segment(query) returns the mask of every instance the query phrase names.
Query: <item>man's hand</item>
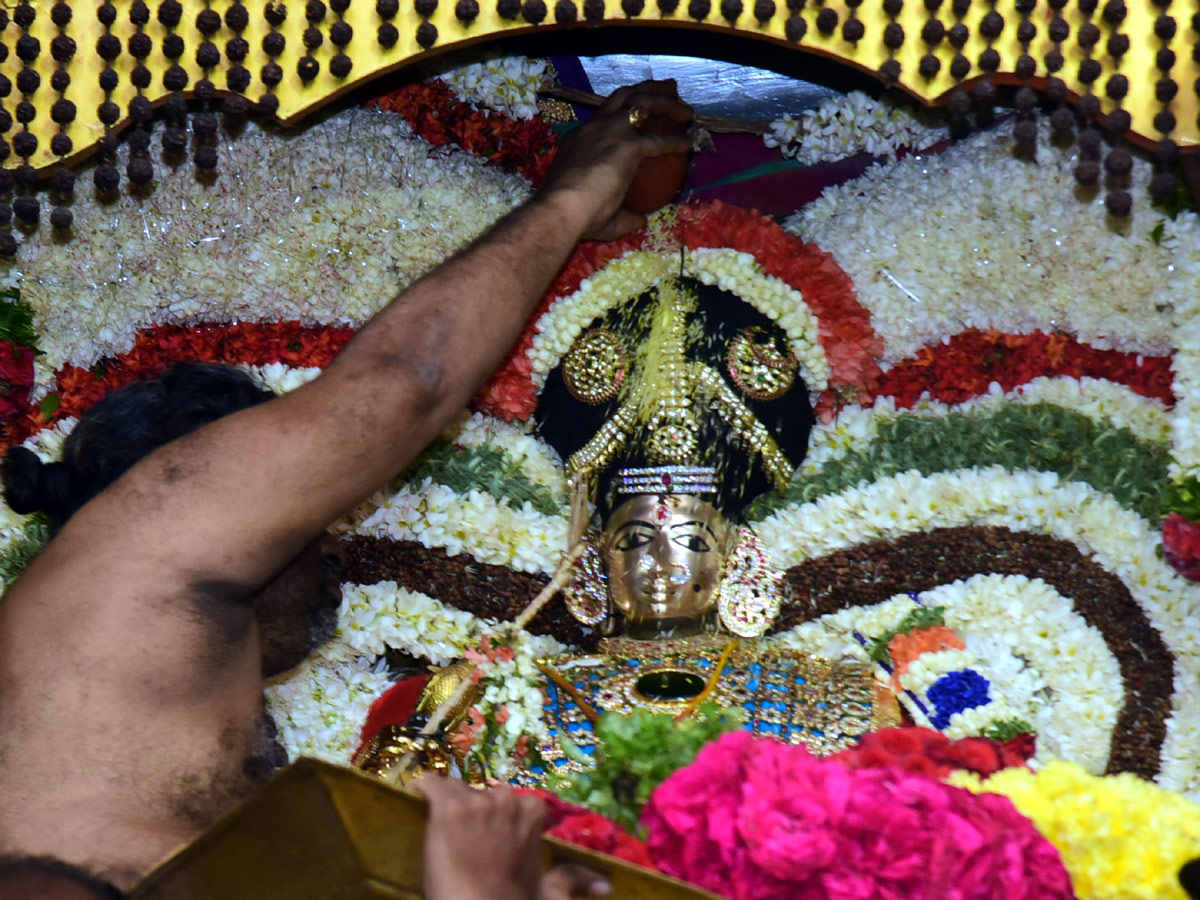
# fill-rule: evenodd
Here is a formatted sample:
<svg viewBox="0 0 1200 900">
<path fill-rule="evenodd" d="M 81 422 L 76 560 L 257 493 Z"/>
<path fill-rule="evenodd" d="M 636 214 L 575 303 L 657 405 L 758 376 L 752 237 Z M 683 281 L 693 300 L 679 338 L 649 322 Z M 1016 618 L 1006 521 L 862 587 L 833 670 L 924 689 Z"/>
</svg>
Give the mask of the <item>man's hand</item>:
<svg viewBox="0 0 1200 900">
<path fill-rule="evenodd" d="M 590 120 L 563 140 L 542 194 L 565 193 L 585 210 L 587 225 L 584 236 L 602 240 L 611 240 L 634 231 L 645 223 L 645 216 L 621 208 L 621 203 L 639 165 L 646 158 L 675 153 L 685 153 L 692 147 L 689 134 L 653 134 L 640 132 L 631 121 L 630 111 L 636 109 L 644 111 L 647 118 L 666 117 L 686 128 L 692 121 L 692 109 L 678 98 L 675 81 L 649 81 L 619 89 L 609 96 Z"/>
<path fill-rule="evenodd" d="M 573 865 L 559 865 L 543 876 L 539 858 L 539 847 L 545 819 L 543 801 L 530 795 L 518 795 L 504 787 L 478 791 L 450 778 L 426 777 L 413 786 L 431 802 L 424 848 L 424 895 L 427 900 L 569 900 L 574 897 L 599 897 L 608 894 L 608 882 L 585 868 Z"/>
</svg>

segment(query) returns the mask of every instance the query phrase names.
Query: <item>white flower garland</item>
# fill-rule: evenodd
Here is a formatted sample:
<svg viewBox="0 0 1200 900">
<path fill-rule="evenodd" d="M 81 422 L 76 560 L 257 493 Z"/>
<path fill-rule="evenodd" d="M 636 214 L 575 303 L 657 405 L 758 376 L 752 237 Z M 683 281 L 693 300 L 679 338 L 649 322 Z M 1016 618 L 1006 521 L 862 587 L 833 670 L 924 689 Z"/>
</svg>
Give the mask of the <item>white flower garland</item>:
<svg viewBox="0 0 1200 900">
<path fill-rule="evenodd" d="M 478 108 L 492 109 L 516 120 L 529 120 L 538 113 L 537 95 L 547 82 L 550 68 L 546 59 L 532 59 L 520 56 L 507 56 L 493 59 L 448 70 L 440 76 L 460 100 Z"/>
<path fill-rule="evenodd" d="M 864 93 L 856 91 L 845 95 L 825 98 L 816 108 L 796 115 L 786 114 L 771 123 L 769 133 L 763 136 L 767 147 L 779 147 L 783 156 L 811 165 L 819 162 L 836 161 L 864 152 L 879 156 L 888 156 L 904 146 L 919 150 L 945 140 L 949 135 L 945 127 L 931 127 L 903 107 L 875 100 Z"/>
<path fill-rule="evenodd" d="M 1200 792 L 1200 762 L 1194 750 L 1200 740 L 1200 586 L 1183 579 L 1155 555 L 1159 542 L 1158 525 L 1149 523 L 1104 494 L 1080 482 L 1062 482 L 1054 473 L 1012 472 L 996 467 L 922 475 L 910 471 L 812 501 L 780 509 L 755 527 L 778 567 L 783 568 L 860 543 L 951 526 L 986 525 L 1044 533 L 1072 542 L 1093 556 L 1096 563 L 1122 580 L 1177 659 L 1171 715 L 1167 727 L 1158 782 L 1169 789 Z"/>
<path fill-rule="evenodd" d="M 1195 426 L 1200 420 L 1200 247 L 1194 237 L 1198 220 L 1195 213 L 1182 213 L 1173 221 L 1165 220 L 1161 244 L 1170 253 L 1179 287 L 1175 299 L 1176 350 L 1172 357 L 1173 387 L 1176 403 L 1172 418 L 1173 458 L 1172 476 L 1178 478 L 1185 476 L 1200 477 L 1200 430 Z"/>
<path fill-rule="evenodd" d="M 1092 345 L 1148 354 L 1166 354 L 1177 344 L 1175 306 L 1196 293 L 1196 261 L 1200 224 L 1190 213 L 1169 221 L 1145 202 L 1135 203 L 1131 217 L 1118 233 L 1108 229 L 1102 193 L 1091 205 L 1073 199 L 1075 155 L 1055 148 L 1042 130 L 1035 166 L 1013 157 L 1010 129 L 1001 127 L 966 138 L 938 156 L 915 156 L 874 167 L 859 178 L 829 189 L 788 221 L 787 228 L 829 250 L 854 280 L 859 299 L 871 312 L 875 329 L 885 341 L 884 364 L 893 364 L 968 327 L 1008 332 L 1065 331 Z M 1152 167 L 1135 157 L 1131 191 L 1144 197 Z M 1156 245 L 1151 232 L 1162 223 L 1165 239 Z"/>
<path fill-rule="evenodd" d="M 283 679 L 267 685 L 265 689 L 268 710 L 276 724 L 279 741 L 291 759 L 308 756 L 343 765 L 348 763 L 357 745 L 360 731 L 371 704 L 390 684 L 384 661 L 361 657 L 349 659 L 330 658 L 317 654 L 310 657 Z"/>
<path fill-rule="evenodd" d="M 544 441 L 528 432 L 531 423 L 510 424 L 500 419 L 478 412 L 465 416 L 446 430 L 445 434 L 454 445 L 464 448 L 486 447 L 498 450 L 531 482 L 547 489 L 554 500 L 561 504 L 566 504 L 566 480 L 562 460 L 556 450 Z"/>
<path fill-rule="evenodd" d="M 1171 437 L 1171 415 L 1161 401 L 1138 394 L 1126 386 L 1091 377 L 1042 376 L 1006 393 L 993 381 L 987 393 L 958 404 L 945 404 L 925 396 L 909 409 L 897 410 L 893 397 L 878 397 L 871 408 L 851 405 L 840 410 L 833 421 L 816 425 L 811 433 L 808 453 L 799 471 L 807 475 L 816 474 L 826 465 L 851 452 L 865 451 L 878 438 L 878 428 L 902 414 L 942 419 L 952 413 L 995 412 L 1006 406 L 1048 403 L 1085 416 L 1095 422 L 1129 429 L 1139 440 L 1152 444 L 1165 444 Z"/>
<path fill-rule="evenodd" d="M 819 322 L 799 291 L 780 279 L 765 274 L 752 255 L 727 248 L 701 248 L 687 252 L 684 269 L 704 283 L 716 286 L 741 298 L 776 323 L 789 337 L 791 349 L 799 361 L 801 374 L 810 392 L 815 395 L 824 390 L 829 384 L 830 368 L 818 339 Z"/>
<path fill-rule="evenodd" d="M 779 279 L 765 274 L 752 255 L 727 248 L 704 248 L 684 251 L 683 273 L 736 295 L 775 322 L 787 333 L 791 348 L 800 363 L 801 374 L 814 397 L 827 387 L 831 372 L 819 339 L 819 322 L 798 291 Z M 558 300 L 535 324 L 536 334 L 528 352 L 535 387 L 540 390 L 548 373 L 567 351 L 590 322 L 679 270 L 679 254 L 639 250 L 629 252 L 584 281 L 574 293 Z"/>
<path fill-rule="evenodd" d="M 340 764 L 349 762 L 370 705 L 391 684 L 381 655 L 389 648 L 444 666 L 479 645 L 484 636 L 496 630 L 496 623 L 448 606 L 419 592 L 406 590 L 389 581 L 371 585 L 343 584 L 338 626 L 333 638 L 300 666 L 267 687 L 268 707 L 276 722 L 280 741 L 291 758 L 306 754 Z M 541 715 L 543 699 L 535 659 L 560 655 L 568 649 L 554 639 L 521 632 L 508 641 L 514 652 L 513 659 L 488 666 L 481 704 L 486 711 L 506 707 L 508 716 L 500 741 L 484 750 L 498 778 L 512 774 L 511 754 L 523 733 L 535 744 L 546 737 Z"/>
<path fill-rule="evenodd" d="M 322 369 L 318 367 L 291 367 L 282 363 L 273 363 L 262 366 L 238 366 L 249 373 L 260 386 L 278 395 L 289 392 L 313 380 L 321 374 Z"/>
<path fill-rule="evenodd" d="M 148 198 L 124 193 L 113 203 L 100 204 L 89 190 L 76 196 L 72 241 L 55 241 L 46 218 L 24 242 L 15 262 L 0 265 L 0 272 L 11 279 L 19 272 L 22 297 L 33 306 L 43 355 L 35 361 L 40 392 L 52 385 L 52 372 L 67 363 L 86 367 L 130 348 L 137 330 L 148 326 L 203 321 L 286 321 L 359 325 L 416 278 L 482 233 L 489 225 L 529 195 L 525 180 L 489 167 L 471 154 L 452 148 L 434 149 L 416 137 L 399 114 L 358 109 L 336 114 L 289 137 L 248 125 L 245 133 L 221 146 L 222 176 L 211 188 L 191 178 L 165 178 Z M 158 159 L 159 130 L 150 154 Z M 122 144 L 120 168 L 128 149 Z"/>
<path fill-rule="evenodd" d="M 541 389 L 550 370 L 566 354 L 577 337 L 598 316 L 640 294 L 672 273 L 672 265 L 665 255 L 636 249 L 612 261 L 583 281 L 575 292 L 556 301 L 535 324 L 535 334 L 527 355 L 532 365 L 532 379 L 536 389 Z M 674 271 L 678 266 L 677 256 Z"/>
<path fill-rule="evenodd" d="M 563 554 L 567 537 L 567 519 L 563 516 L 547 516 L 536 511 L 526 502 L 520 509 L 475 489 L 462 496 L 450 488 L 427 479 L 414 488 L 405 486 L 393 493 L 376 495 L 368 502 L 376 507 L 354 530 L 359 534 L 420 542 L 423 546 L 440 549 L 452 556 L 465 552 L 479 561 L 532 573 L 552 574 Z"/>
<path fill-rule="evenodd" d="M 946 673 L 970 668 L 990 682 L 990 703 L 953 715 L 944 731 L 953 739 L 978 734 L 994 721 L 1016 718 L 1030 722 L 1038 734 L 1038 759 L 1068 758 L 1099 775 L 1107 764 L 1115 713 L 1124 703 L 1124 691 L 1118 663 L 1098 631 L 1075 612 L 1070 601 L 1041 580 L 1020 576 L 978 575 L 921 593 L 916 601 L 903 593 L 871 607 L 846 609 L 806 623 L 772 640 L 819 655 L 848 656 L 873 664 L 854 632 L 869 640 L 893 630 L 908 613 L 920 607 L 945 607 L 945 624 L 964 640 L 966 649 L 922 653 L 898 680 L 903 691 L 898 697 L 918 724 L 933 727 L 908 691 L 930 710 L 934 709 L 925 692 Z M 877 666 L 876 679 L 890 685 L 890 676 Z"/>
</svg>

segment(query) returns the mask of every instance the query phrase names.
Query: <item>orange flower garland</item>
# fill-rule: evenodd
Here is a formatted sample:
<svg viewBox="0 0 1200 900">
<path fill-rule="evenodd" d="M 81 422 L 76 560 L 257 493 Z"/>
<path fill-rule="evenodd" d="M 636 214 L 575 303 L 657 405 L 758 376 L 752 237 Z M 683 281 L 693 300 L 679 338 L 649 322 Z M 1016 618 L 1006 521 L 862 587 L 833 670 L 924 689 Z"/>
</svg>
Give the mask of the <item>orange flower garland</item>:
<svg viewBox="0 0 1200 900">
<path fill-rule="evenodd" d="M 851 280 L 828 253 L 789 234 L 771 220 L 756 213 L 718 202 L 679 206 L 674 237 L 687 248 L 730 248 L 753 255 L 765 273 L 781 279 L 800 292 L 819 321 L 818 339 L 831 367 L 831 389 L 819 400 L 818 411 L 833 412 L 837 396 L 847 389 L 852 397 L 870 388 L 880 376 L 876 358 L 882 351 L 882 342 L 871 328 L 869 312 L 859 303 Z M 571 256 L 531 317 L 522 337 L 474 401 L 475 408 L 510 421 L 530 417 L 537 403 L 527 352 L 532 346 L 535 324 L 557 301 L 577 291 L 582 281 L 612 260 L 632 250 L 646 248 L 648 234 L 642 231 L 610 244 L 586 242 Z"/>
<path fill-rule="evenodd" d="M 908 671 L 909 667 L 921 654 L 950 649 L 964 649 L 965 645 L 961 638 L 948 626 L 933 626 L 898 634 L 892 637 L 888 644 L 888 652 L 893 662 L 892 687 L 897 693 L 901 690 L 899 678 Z"/>
</svg>

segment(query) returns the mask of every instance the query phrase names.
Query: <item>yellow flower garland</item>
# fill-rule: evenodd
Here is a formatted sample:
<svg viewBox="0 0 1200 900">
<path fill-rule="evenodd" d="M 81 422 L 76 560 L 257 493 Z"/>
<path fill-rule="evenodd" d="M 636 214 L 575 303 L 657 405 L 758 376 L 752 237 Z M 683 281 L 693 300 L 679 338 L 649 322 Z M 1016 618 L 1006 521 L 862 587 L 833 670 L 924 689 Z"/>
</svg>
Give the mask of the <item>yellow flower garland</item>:
<svg viewBox="0 0 1200 900">
<path fill-rule="evenodd" d="M 1184 863 L 1200 856 L 1200 807 L 1180 795 L 1128 774 L 1105 777 L 1093 776 L 1074 763 L 1053 761 L 1036 773 L 1023 769 L 1007 769 L 982 782 L 976 777 L 955 772 L 950 782 L 977 792 L 985 791 L 1003 794 L 1059 849 L 1079 900 L 1188 900 L 1178 881 L 1178 872 Z"/>
</svg>

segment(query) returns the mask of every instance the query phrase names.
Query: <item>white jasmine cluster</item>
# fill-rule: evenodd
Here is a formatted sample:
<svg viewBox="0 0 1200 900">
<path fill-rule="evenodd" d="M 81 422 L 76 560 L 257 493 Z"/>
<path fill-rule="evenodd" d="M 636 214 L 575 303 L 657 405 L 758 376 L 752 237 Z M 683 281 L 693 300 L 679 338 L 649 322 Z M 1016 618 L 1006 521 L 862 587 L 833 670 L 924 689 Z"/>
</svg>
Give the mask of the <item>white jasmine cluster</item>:
<svg viewBox="0 0 1200 900">
<path fill-rule="evenodd" d="M 67 362 L 85 367 L 131 348 L 137 330 L 154 325 L 206 322 L 299 320 L 307 324 L 362 324 L 400 290 L 474 238 L 528 195 L 530 186 L 518 176 L 507 175 L 463 151 L 431 148 L 395 113 L 357 109 L 342 112 L 289 136 L 251 125 L 236 139 L 222 143 L 219 178 L 209 187 L 181 172 L 166 172 L 150 196 L 122 195 L 112 203 L 99 203 L 91 190 L 77 192 L 72 240 L 56 241 L 46 219 L 24 242 L 14 262 L 0 266 L 0 278 L 19 271 L 22 297 L 33 306 L 43 356 L 36 360 L 39 385 L 51 385 L 53 372 Z M 80 172 L 81 183 L 90 184 L 91 171 Z"/>
<path fill-rule="evenodd" d="M 885 346 L 882 364 L 891 365 L 968 328 L 1016 333 L 1064 331 L 1093 346 L 1163 356 L 1176 347 L 1177 309 L 1195 295 L 1200 222 L 1195 215 L 1181 215 L 1172 222 L 1151 206 L 1145 192 L 1152 166 L 1135 158 L 1131 190 L 1138 199 L 1127 222 L 1110 228 L 1102 193 L 1092 204 L 1075 199 L 1074 153 L 1056 149 L 1042 133 L 1034 162 L 1014 158 L 1009 129 L 1000 127 L 971 136 L 936 156 L 912 156 L 873 167 L 858 178 L 829 189 L 786 222 L 786 228 L 828 250 L 851 278 Z"/>
<path fill-rule="evenodd" d="M 476 107 L 494 110 L 517 120 L 529 120 L 538 113 L 537 95 L 544 87 L 549 77 L 550 68 L 548 60 L 511 56 L 498 58 L 453 69 L 440 75 L 459 99 Z"/>
<path fill-rule="evenodd" d="M 828 96 L 815 108 L 796 115 L 787 114 L 773 121 L 763 140 L 768 147 L 778 147 L 784 156 L 809 164 L 838 160 L 864 152 L 879 156 L 890 156 L 903 147 L 919 150 L 933 145 L 949 137 L 946 128 L 929 124 L 903 107 L 875 100 L 862 92 L 852 92 L 844 96 Z"/>
</svg>

